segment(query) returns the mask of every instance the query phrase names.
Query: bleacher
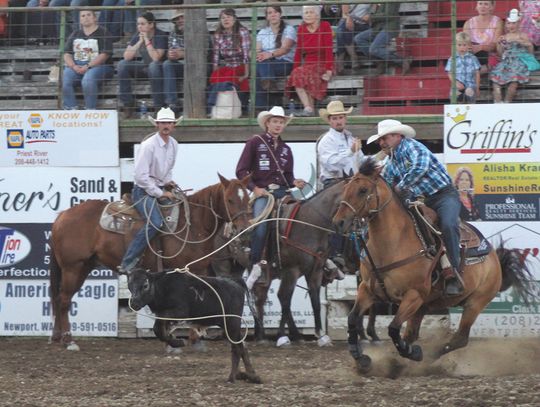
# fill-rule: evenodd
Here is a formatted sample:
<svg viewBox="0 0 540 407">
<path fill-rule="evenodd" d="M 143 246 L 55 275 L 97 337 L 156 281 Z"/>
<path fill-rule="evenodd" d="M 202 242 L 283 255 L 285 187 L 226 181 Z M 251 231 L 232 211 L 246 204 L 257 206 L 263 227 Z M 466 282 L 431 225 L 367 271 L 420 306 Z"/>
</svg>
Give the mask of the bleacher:
<svg viewBox="0 0 540 407">
<path fill-rule="evenodd" d="M 360 70 L 334 77 L 329 84 L 328 97 L 320 104 L 325 104 L 330 100 L 339 98 L 346 104 L 357 108 L 356 112 L 366 115 L 393 114 L 441 114 L 444 104 L 449 102 L 450 85 L 443 67 L 451 52 L 450 2 L 432 1 L 413 3 L 402 3 L 400 8 L 401 24 L 401 34 L 396 40 L 395 45 L 400 53 L 413 58 L 412 69 L 405 75 L 401 75 L 399 68 L 392 69 L 386 75 L 374 76 L 374 62 L 362 57 Z M 41 46 L 0 46 L 0 103 L 3 109 L 61 109 L 59 96 L 61 89 L 58 82 L 50 81 L 49 76 L 52 67 L 58 64 L 61 57 L 57 48 L 49 45 Z M 113 109 L 117 108 L 118 81 L 116 76 L 108 82 L 100 94 L 99 107 Z M 537 101 L 540 97 L 540 75 L 536 73 L 531 76 L 531 82 L 519 89 L 516 101 Z M 476 14 L 474 1 L 458 1 L 458 29 L 462 27 L 465 20 Z M 148 80 L 133 81 L 134 92 L 137 99 L 150 101 L 151 95 Z M 297 25 L 301 23 L 301 6 L 284 7 L 284 14 L 290 24 Z M 487 76 L 483 76 L 479 103 L 491 103 L 491 91 Z M 168 19 L 171 12 L 167 10 L 160 10 L 155 13 L 159 20 L 158 27 L 168 32 L 172 27 Z M 207 9 L 207 26 L 210 32 L 215 31 L 220 9 Z M 252 10 L 248 8 L 237 9 L 237 15 L 246 27 L 250 27 Z M 495 13 L 502 17 L 517 1 L 498 1 Z M 116 43 L 113 58 L 116 65 L 121 60 L 125 45 Z M 257 10 L 257 25 L 259 30 L 265 23 L 263 7 Z M 283 80 L 278 85 L 283 86 Z"/>
</svg>

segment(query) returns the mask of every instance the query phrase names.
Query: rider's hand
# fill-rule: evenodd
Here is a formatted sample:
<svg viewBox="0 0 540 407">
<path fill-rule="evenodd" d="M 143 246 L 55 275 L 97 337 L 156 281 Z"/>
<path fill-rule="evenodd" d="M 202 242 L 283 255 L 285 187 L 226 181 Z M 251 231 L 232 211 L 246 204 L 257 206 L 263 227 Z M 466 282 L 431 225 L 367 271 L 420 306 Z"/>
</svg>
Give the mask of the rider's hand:
<svg viewBox="0 0 540 407">
<path fill-rule="evenodd" d="M 254 196 L 258 198 L 259 197 L 265 194 L 266 194 L 266 189 L 264 188 L 259 187 L 255 186 L 253 190 Z"/>
<path fill-rule="evenodd" d="M 300 189 L 303 189 L 305 186 L 306 182 L 302 179 L 295 179 L 293 182 L 294 186 Z"/>
<path fill-rule="evenodd" d="M 167 191 L 170 191 L 179 187 L 178 186 L 174 181 L 170 181 L 166 183 L 163 188 Z"/>
<path fill-rule="evenodd" d="M 166 198 L 172 200 L 176 199 L 175 198 L 174 194 L 170 191 L 164 191 L 162 196 L 160 197 L 161 199 Z"/>
</svg>

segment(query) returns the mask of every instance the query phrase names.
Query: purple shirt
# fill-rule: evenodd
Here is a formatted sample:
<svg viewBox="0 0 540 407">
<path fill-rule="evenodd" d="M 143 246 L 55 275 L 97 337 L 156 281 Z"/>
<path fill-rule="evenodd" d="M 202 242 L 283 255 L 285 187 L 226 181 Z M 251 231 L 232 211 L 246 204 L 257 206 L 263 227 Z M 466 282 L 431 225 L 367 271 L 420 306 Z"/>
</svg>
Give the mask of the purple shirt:
<svg viewBox="0 0 540 407">
<path fill-rule="evenodd" d="M 272 184 L 288 187 L 293 187 L 293 183 L 295 179 L 293 172 L 294 161 L 291 149 L 281 138 L 278 138 L 277 147 L 273 149 L 274 142 L 272 136 L 267 133 L 259 136 L 256 135 L 247 141 L 236 168 L 236 174 L 237 178 L 241 179 L 250 174 L 252 175 L 248 188 L 252 191 L 255 186 L 265 188 Z M 274 156 L 279 162 L 279 167 L 275 161 Z M 272 148 L 273 155 L 269 150 L 268 147 Z M 260 137 L 262 137 L 266 143 L 263 142 Z M 280 172 L 280 168 L 283 172 L 283 176 Z"/>
</svg>

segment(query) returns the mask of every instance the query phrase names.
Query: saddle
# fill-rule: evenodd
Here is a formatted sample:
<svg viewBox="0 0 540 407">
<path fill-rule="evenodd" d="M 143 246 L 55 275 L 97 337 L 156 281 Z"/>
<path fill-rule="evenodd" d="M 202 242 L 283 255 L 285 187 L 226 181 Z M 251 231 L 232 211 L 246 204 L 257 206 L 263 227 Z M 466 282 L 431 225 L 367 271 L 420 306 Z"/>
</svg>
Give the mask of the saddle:
<svg viewBox="0 0 540 407">
<path fill-rule="evenodd" d="M 460 235 L 460 245 L 462 249 L 462 261 L 467 265 L 478 263 L 483 261 L 485 257 L 492 249 L 492 245 L 482 234 L 478 229 L 469 223 L 461 220 L 459 225 Z M 439 245 L 443 244 L 439 234 L 438 216 L 435 211 L 423 204 L 415 204 L 409 207 L 409 212 L 413 218 L 423 239 L 429 248 L 438 249 Z"/>
<path fill-rule="evenodd" d="M 100 226 L 104 229 L 108 231 L 125 235 L 130 234 L 136 229 L 139 229 L 145 221 L 134 206 L 130 193 L 124 193 L 120 201 L 115 201 L 108 204 L 102 212 L 100 220 Z M 172 231 L 176 230 L 179 216 L 179 205 L 159 206 L 164 220 L 163 227 L 167 230 Z"/>
</svg>

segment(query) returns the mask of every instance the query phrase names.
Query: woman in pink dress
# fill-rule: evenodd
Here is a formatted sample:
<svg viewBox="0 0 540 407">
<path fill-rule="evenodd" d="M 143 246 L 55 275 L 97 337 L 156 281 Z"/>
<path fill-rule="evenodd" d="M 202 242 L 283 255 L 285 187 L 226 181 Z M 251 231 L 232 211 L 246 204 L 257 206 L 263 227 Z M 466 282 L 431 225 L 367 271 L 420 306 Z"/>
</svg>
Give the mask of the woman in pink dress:
<svg viewBox="0 0 540 407">
<path fill-rule="evenodd" d="M 534 46 L 538 48 L 540 45 L 540 0 L 523 0 L 519 2 L 521 18 L 521 31 L 526 33 Z"/>
<path fill-rule="evenodd" d="M 478 16 L 473 17 L 466 21 L 463 30 L 470 36 L 472 44 L 472 53 L 476 55 L 482 67 L 480 72 L 485 74 L 488 70 L 487 65 L 495 65 L 497 61 L 496 50 L 497 41 L 502 34 L 504 26 L 501 18 L 493 15 L 494 5 L 494 1 L 477 1 L 477 8 Z M 490 58 L 493 62 L 489 63 Z"/>
<path fill-rule="evenodd" d="M 303 111 L 294 114 L 296 116 L 314 116 L 314 101 L 323 99 L 326 95 L 328 82 L 332 78 L 334 66 L 332 28 L 328 22 L 320 20 L 320 6 L 303 6 L 303 22 L 298 29 L 297 38 L 297 46 L 295 54 L 293 68 L 287 84 L 288 87 L 294 87 L 304 107 Z"/>
</svg>

